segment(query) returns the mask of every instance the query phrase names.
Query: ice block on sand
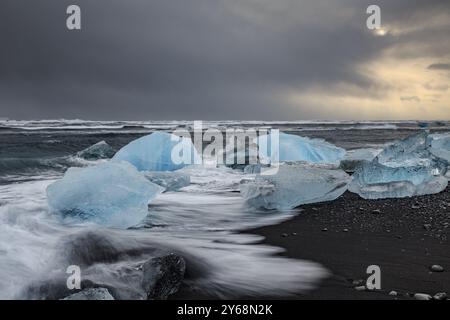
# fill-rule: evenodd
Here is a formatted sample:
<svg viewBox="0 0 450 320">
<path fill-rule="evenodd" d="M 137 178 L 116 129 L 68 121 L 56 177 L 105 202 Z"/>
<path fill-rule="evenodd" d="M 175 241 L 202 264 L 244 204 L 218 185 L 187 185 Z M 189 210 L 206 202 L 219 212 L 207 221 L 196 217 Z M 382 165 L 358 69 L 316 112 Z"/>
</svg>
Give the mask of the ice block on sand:
<svg viewBox="0 0 450 320">
<path fill-rule="evenodd" d="M 448 182 L 444 176 L 447 170 L 447 162 L 435 157 L 429 150 L 428 147 L 429 138 L 426 132 L 422 132 L 399 141 L 387 147 L 373 160 L 365 163 L 357 169 L 353 175 L 353 179 L 349 187 L 350 191 L 358 194 L 365 199 L 408 197 L 437 193 L 443 191 L 447 186 Z"/>
<path fill-rule="evenodd" d="M 257 208 L 276 209 L 284 210 L 291 209 L 304 204 L 328 201 L 334 200 L 341 195 L 347 190 L 347 186 L 351 179 L 345 172 L 333 166 L 320 164 L 300 163 L 284 163 L 280 165 L 277 173 L 273 175 L 259 175 L 253 180 L 242 180 L 240 187 L 240 192 L 249 205 Z"/>
</svg>

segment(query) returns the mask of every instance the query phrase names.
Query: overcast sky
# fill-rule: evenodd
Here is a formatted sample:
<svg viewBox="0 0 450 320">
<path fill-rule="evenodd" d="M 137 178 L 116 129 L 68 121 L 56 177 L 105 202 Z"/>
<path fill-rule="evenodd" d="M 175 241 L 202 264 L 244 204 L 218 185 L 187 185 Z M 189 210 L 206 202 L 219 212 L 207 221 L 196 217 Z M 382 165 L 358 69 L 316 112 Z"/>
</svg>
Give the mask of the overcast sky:
<svg viewBox="0 0 450 320">
<path fill-rule="evenodd" d="M 0 117 L 19 119 L 77 118 L 99 120 L 227 120 L 378 119 L 450 119 L 450 0 L 201 0 L 0 0 Z M 66 27 L 66 9 L 69 4 L 78 4 L 82 11 L 82 31 L 68 31 Z M 368 4 L 378 4 L 381 8 L 383 30 L 378 32 L 369 31 L 366 26 Z"/>
</svg>

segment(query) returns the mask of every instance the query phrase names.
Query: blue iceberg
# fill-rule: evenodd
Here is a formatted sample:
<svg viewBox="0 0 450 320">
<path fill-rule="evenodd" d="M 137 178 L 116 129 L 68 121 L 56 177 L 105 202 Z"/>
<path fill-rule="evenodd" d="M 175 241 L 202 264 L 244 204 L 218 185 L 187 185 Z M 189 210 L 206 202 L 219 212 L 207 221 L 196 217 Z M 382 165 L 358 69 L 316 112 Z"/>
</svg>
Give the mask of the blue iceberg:
<svg viewBox="0 0 450 320">
<path fill-rule="evenodd" d="M 279 132 L 279 161 L 304 161 L 314 163 L 329 163 L 338 164 L 344 157 L 346 153 L 345 149 L 340 148 L 322 139 L 312 139 Z M 262 158 L 271 158 L 275 152 L 277 147 L 276 145 L 272 146 L 272 142 L 277 139 L 272 134 L 271 134 L 258 137 L 258 143 L 260 154 L 262 154 Z M 270 161 L 266 160 L 266 164 Z"/>
<path fill-rule="evenodd" d="M 65 173 L 64 177 L 48 186 L 47 191 L 47 197 L 50 208 L 69 220 L 88 221 L 115 227 L 125 228 L 138 224 L 148 213 L 148 203 L 164 190 L 159 186 L 150 182 L 133 166 L 125 162 L 109 162 L 104 164 L 83 168 L 71 168 Z"/>
<path fill-rule="evenodd" d="M 131 142 L 118 151 L 112 159 L 114 161 L 126 161 L 132 164 L 140 171 L 173 171 L 194 163 L 194 161 L 198 156 L 195 148 L 190 138 L 180 137 L 164 132 L 155 132 L 151 134 L 140 138 Z"/>
<path fill-rule="evenodd" d="M 347 186 L 351 179 L 345 172 L 331 165 L 304 163 L 297 162 L 295 163 L 285 163 L 281 164 L 276 174 L 270 175 L 257 175 L 254 180 L 246 179 L 242 180 L 240 186 L 240 193 L 249 205 L 258 208 L 285 210 L 292 209 L 303 204 L 321 202 L 334 200 L 341 195 L 347 190 Z"/>
<path fill-rule="evenodd" d="M 363 163 L 353 174 L 353 179 L 349 187 L 349 191 L 359 194 L 363 198 L 370 199 L 409 197 L 437 193 L 442 191 L 447 187 L 448 181 L 444 176 L 447 170 L 447 162 L 433 156 L 428 147 L 429 138 L 426 132 L 422 132 L 399 141 L 387 147 L 372 161 Z"/>
</svg>

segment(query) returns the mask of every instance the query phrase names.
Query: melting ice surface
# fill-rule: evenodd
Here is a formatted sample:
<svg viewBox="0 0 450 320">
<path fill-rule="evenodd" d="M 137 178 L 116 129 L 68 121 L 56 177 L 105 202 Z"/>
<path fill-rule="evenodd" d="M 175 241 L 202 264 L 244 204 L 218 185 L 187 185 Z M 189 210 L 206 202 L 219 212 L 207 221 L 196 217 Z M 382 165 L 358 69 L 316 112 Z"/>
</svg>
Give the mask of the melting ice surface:
<svg viewBox="0 0 450 320">
<path fill-rule="evenodd" d="M 189 185 L 190 183 L 190 176 L 186 174 L 177 171 L 171 172 L 147 171 L 143 173 L 144 177 L 153 183 L 154 183 L 164 188 L 165 192 L 170 191 L 176 191 L 180 189 Z"/>
<path fill-rule="evenodd" d="M 383 149 L 371 148 L 362 148 L 360 149 L 348 150 L 343 160 L 341 160 L 340 167 L 344 170 L 350 172 L 354 171 L 366 161 L 372 161 Z"/>
<path fill-rule="evenodd" d="M 275 174 L 271 175 L 257 175 L 255 180 L 243 180 L 240 186 L 240 192 L 250 205 L 257 208 L 276 209 L 284 210 L 291 209 L 303 204 L 328 201 L 334 200 L 341 195 L 347 190 L 347 185 L 351 179 L 345 172 L 332 166 L 307 163 L 282 163 Z"/>
<path fill-rule="evenodd" d="M 90 160 L 108 159 L 114 156 L 115 152 L 113 148 L 108 144 L 104 141 L 101 141 L 77 153 L 77 156 L 83 159 Z"/>
<path fill-rule="evenodd" d="M 450 163 L 450 133 L 445 133 L 447 134 L 435 134 L 429 135 L 429 151 L 434 155 L 437 157 L 442 159 Z"/>
<path fill-rule="evenodd" d="M 0 264 L 2 268 L 0 275 L 0 298 L 24 297 L 24 292 L 32 282 L 46 279 L 57 271 L 64 273 L 67 266 L 72 263 L 63 259 L 70 250 L 67 239 L 79 238 L 89 231 L 101 237 L 111 248 L 120 252 L 133 252 L 135 256 L 123 255 L 119 260 L 109 263 L 97 263 L 82 268 L 87 279 L 133 292 L 135 285 L 128 277 L 115 278 L 120 270 L 132 270 L 135 262 L 147 259 L 150 248 L 157 247 L 170 248 L 195 263 L 195 269 L 188 263 L 196 278 L 186 278 L 186 284 L 214 297 L 229 298 L 245 295 L 256 296 L 269 292 L 271 296 L 286 296 L 314 288 L 318 281 L 327 275 L 327 270 L 315 263 L 276 256 L 282 249 L 261 244 L 262 237 L 235 232 L 243 229 L 278 223 L 291 217 L 295 212 L 274 213 L 250 208 L 236 191 L 244 173 L 228 168 L 204 168 L 200 166 L 189 166 L 180 171 L 191 176 L 191 185 L 178 191 L 159 194 L 150 204 L 148 216 L 142 221 L 139 228 L 116 229 L 89 223 L 60 224 L 60 219 L 48 210 L 46 195 L 46 187 L 55 181 L 55 177 L 40 177 L 40 181 L 16 183 L 12 185 L 0 186 Z M 90 251 L 84 253 L 94 257 L 100 252 Z"/>
<path fill-rule="evenodd" d="M 71 168 L 67 170 L 63 178 L 50 185 L 47 189 L 47 196 L 50 207 L 55 211 L 67 218 L 87 220 L 105 225 L 119 227 L 130 227 L 140 222 L 147 214 L 147 206 L 150 201 L 163 190 L 160 186 L 152 183 L 148 180 L 130 164 L 126 162 L 109 162 L 84 168 Z"/>
<path fill-rule="evenodd" d="M 407 197 L 437 193 L 443 191 L 447 186 L 448 182 L 444 175 L 447 169 L 447 163 L 444 161 L 435 157 L 430 151 L 428 146 L 429 138 L 426 131 L 399 141 L 385 148 L 373 161 L 365 163 L 357 169 L 353 175 L 353 179 L 349 187 L 349 190 L 358 194 L 362 197 L 368 199 Z"/>
<path fill-rule="evenodd" d="M 131 142 L 118 151 L 113 158 L 114 161 L 126 161 L 134 165 L 140 171 L 172 171 L 182 168 L 188 164 L 193 164 L 194 162 L 196 151 L 191 139 L 185 138 L 181 138 L 171 134 L 163 132 L 154 132 L 152 134 L 142 137 Z M 172 152 L 177 155 L 176 160 L 172 158 Z M 190 154 L 183 154 L 183 150 L 185 152 Z"/>
<path fill-rule="evenodd" d="M 321 139 L 312 139 L 295 135 L 279 132 L 279 161 L 303 161 L 315 163 L 339 163 L 339 161 L 343 159 L 346 153 L 345 149 L 340 148 Z M 272 146 L 272 140 L 277 140 L 273 138 L 273 134 L 258 137 L 258 143 L 260 150 L 265 153 L 265 157 L 272 158 L 272 149 L 276 148 L 276 146 Z"/>
</svg>

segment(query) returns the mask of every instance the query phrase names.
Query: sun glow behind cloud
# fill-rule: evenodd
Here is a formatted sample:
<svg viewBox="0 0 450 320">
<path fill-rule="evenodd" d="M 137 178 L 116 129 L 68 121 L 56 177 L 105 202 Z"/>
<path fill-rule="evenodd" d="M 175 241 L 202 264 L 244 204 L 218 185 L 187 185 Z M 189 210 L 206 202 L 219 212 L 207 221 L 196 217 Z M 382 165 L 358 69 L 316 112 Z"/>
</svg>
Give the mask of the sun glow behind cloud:
<svg viewBox="0 0 450 320">
<path fill-rule="evenodd" d="M 392 43 L 387 48 L 381 51 L 371 60 L 355 65 L 355 72 L 373 84 L 369 87 L 361 86 L 357 83 L 349 83 L 344 80 L 327 86 L 316 84 L 298 90 L 293 88 L 284 92 L 284 96 L 292 108 L 300 111 L 305 110 L 305 106 L 319 111 L 319 115 L 326 119 L 331 114 L 338 119 L 421 119 L 425 120 L 450 119 L 450 37 L 438 35 L 445 29 L 450 27 L 450 17 L 448 13 L 436 14 L 436 19 L 429 18 L 422 20 L 418 20 L 415 25 L 397 23 L 369 32 L 377 41 L 381 41 L 385 38 Z M 426 41 L 417 41 L 423 37 Z M 420 38 L 414 38 L 419 34 Z M 429 34 L 428 38 L 423 36 Z"/>
<path fill-rule="evenodd" d="M 374 81 L 375 85 L 369 91 L 347 83 L 338 83 L 329 87 L 314 86 L 299 92 L 291 90 L 286 94 L 287 100 L 293 106 L 308 105 L 317 110 L 321 110 L 323 117 L 329 114 L 339 115 L 337 118 L 349 119 L 363 119 L 367 118 L 378 119 L 448 119 L 450 115 L 450 94 L 449 89 L 450 79 L 447 72 L 437 72 L 426 68 L 432 62 L 428 59 L 404 59 L 400 60 L 384 57 L 359 67 L 360 72 Z"/>
<path fill-rule="evenodd" d="M 377 36 L 384 36 L 388 34 L 388 29 L 386 28 L 382 28 L 384 27 L 374 30 L 374 34 Z"/>
</svg>

